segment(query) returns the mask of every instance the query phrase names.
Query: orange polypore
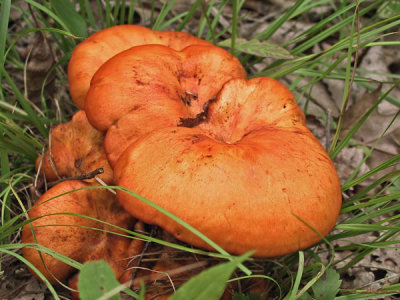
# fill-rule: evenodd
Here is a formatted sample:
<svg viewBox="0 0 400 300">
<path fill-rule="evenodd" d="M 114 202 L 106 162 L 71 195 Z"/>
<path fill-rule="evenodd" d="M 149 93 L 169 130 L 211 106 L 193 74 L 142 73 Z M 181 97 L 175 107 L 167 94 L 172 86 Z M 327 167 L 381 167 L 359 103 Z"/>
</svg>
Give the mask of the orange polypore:
<svg viewBox="0 0 400 300">
<path fill-rule="evenodd" d="M 122 155 L 114 168 L 115 182 L 137 193 L 159 205 L 194 227 L 231 253 L 239 254 L 256 249 L 255 256 L 268 257 L 283 255 L 309 247 L 322 239 L 320 235 L 327 235 L 336 223 L 341 205 L 341 192 L 339 180 L 332 162 L 319 142 L 306 127 L 304 114 L 297 105 L 293 95 L 285 86 L 271 78 L 255 78 L 250 80 L 234 79 L 225 84 L 215 101 L 208 106 L 207 119 L 192 128 L 180 127 L 169 127 L 155 130 L 133 143 Z M 179 239 L 196 246 L 211 249 L 208 244 L 168 217 L 134 197 L 119 191 L 117 195 L 124 208 L 131 214 L 147 223 L 159 225 Z"/>
<path fill-rule="evenodd" d="M 133 257 L 141 252 L 143 247 L 143 241 L 121 236 L 124 232 L 116 227 L 130 229 L 135 223 L 135 219 L 123 210 L 113 194 L 105 189 L 87 189 L 78 191 L 74 190 L 94 185 L 80 181 L 65 181 L 58 184 L 44 194 L 29 212 L 29 218 L 33 221 L 24 226 L 22 237 L 22 243 L 36 243 L 82 263 L 102 259 L 108 262 L 121 282 L 129 280 L 130 273 L 126 272 Z M 24 247 L 23 252 L 24 257 L 32 263 L 51 283 L 65 282 L 68 278 L 76 272 L 72 267 L 62 262 L 57 258 L 44 253 L 39 254 L 38 248 Z M 106 225 L 92 218 L 117 226 Z"/>
<path fill-rule="evenodd" d="M 164 45 L 176 50 L 181 50 L 190 45 L 196 44 L 201 45 L 213 45 L 207 41 L 195 37 L 189 34 L 183 32 L 157 31 L 136 25 L 118 25 L 100 31 L 95 33 L 75 48 L 72 54 L 68 69 L 68 76 L 71 96 L 73 100 L 78 107 L 83 108 L 87 92 L 90 86 L 90 82 L 93 76 L 103 63 L 115 55 L 134 46 L 149 44 L 159 44 Z"/>
<path fill-rule="evenodd" d="M 102 65 L 93 78 L 86 100 L 85 109 L 90 123 L 99 130 L 103 131 L 108 130 L 104 143 L 105 151 L 112 167 L 124 149 L 132 142 L 144 134 L 160 128 L 175 126 L 179 123 L 181 118 L 187 118 L 194 117 L 203 111 L 205 103 L 215 96 L 225 82 L 233 78 L 245 78 L 246 74 L 244 69 L 236 58 L 223 49 L 213 46 L 190 46 L 181 51 L 176 51 L 165 46 L 157 45 L 145 45 L 131 48 L 115 56 Z"/>
<path fill-rule="evenodd" d="M 45 174 L 47 181 L 54 181 L 63 178 L 69 178 L 86 174 L 100 168 L 103 168 L 103 173 L 97 176 L 105 182 L 111 185 L 113 178 L 113 172 L 105 154 L 103 144 L 104 138 L 104 134 L 91 126 L 87 119 L 84 111 L 79 111 L 73 117 L 71 121 L 59 125 L 52 130 L 51 135 L 51 140 L 49 144 L 50 149 L 46 151 L 43 158 L 39 157 L 36 162 L 36 168 L 41 168 L 41 172 Z"/>
</svg>

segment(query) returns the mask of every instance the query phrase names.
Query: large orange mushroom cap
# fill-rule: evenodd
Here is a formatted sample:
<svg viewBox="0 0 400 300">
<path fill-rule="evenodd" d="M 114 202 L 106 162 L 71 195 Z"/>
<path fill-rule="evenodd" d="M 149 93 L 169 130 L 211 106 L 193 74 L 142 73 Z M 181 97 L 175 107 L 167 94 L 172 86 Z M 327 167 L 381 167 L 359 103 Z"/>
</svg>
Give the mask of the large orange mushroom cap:
<svg viewBox="0 0 400 300">
<path fill-rule="evenodd" d="M 183 32 L 159 31 L 152 30 L 138 25 L 118 25 L 100 31 L 95 33 L 75 48 L 72 54 L 68 69 L 68 76 L 71 96 L 75 104 L 80 108 L 84 108 L 85 99 L 92 77 L 102 64 L 115 55 L 134 46 L 149 44 L 161 44 L 177 50 L 180 50 L 190 45 L 196 44 L 203 45 L 211 45 L 211 43 Z"/>
<path fill-rule="evenodd" d="M 215 96 L 225 82 L 233 78 L 246 78 L 246 72 L 238 60 L 228 52 L 219 47 L 194 45 L 187 47 L 181 51 L 176 51 L 168 47 L 160 45 L 144 45 L 129 49 L 115 56 L 102 65 L 94 76 L 86 99 L 85 108 L 90 123 L 99 130 L 103 131 L 108 130 L 104 143 L 105 151 L 112 167 L 125 148 L 137 138 L 153 130 L 178 124 L 181 118 L 193 117 L 202 112 L 204 104 L 211 98 Z"/>
<path fill-rule="evenodd" d="M 94 218 L 114 225 L 121 228 L 130 229 L 135 223 L 135 219 L 123 210 L 113 194 L 105 189 L 89 189 L 73 191 L 82 188 L 92 186 L 92 184 L 74 180 L 62 182 L 50 189 L 36 202 L 34 207 L 29 212 L 29 217 L 34 220 L 23 227 L 22 238 L 22 243 L 36 243 L 55 251 L 79 262 L 98 260 L 103 259 L 109 263 L 118 278 L 128 280 L 130 272 L 125 273 L 131 259 L 142 251 L 143 241 L 129 239 L 120 235 L 123 231 L 114 227 L 88 218 Z M 22 249 L 24 257 L 29 261 L 52 283 L 65 282 L 75 271 L 72 267 L 43 252 L 40 257 L 38 250 L 26 247 Z"/>
<path fill-rule="evenodd" d="M 119 159 L 114 169 L 114 178 L 116 183 L 141 195 L 166 209 L 194 227 L 231 253 L 239 254 L 256 249 L 255 256 L 266 257 L 280 256 L 311 246 L 322 239 L 309 227 L 326 236 L 336 223 L 341 205 L 341 192 L 339 180 L 332 162 L 319 142 L 306 127 L 304 115 L 297 105 L 292 93 L 276 80 L 269 78 L 256 78 L 250 80 L 234 79 L 225 84 L 215 101 L 209 105 L 207 120 L 192 128 L 172 127 L 155 130 L 129 146 Z M 126 193 L 118 192 L 117 196 L 124 208 L 133 215 L 147 223 L 159 225 L 179 239 L 199 247 L 211 248 L 207 244 L 160 212 Z"/>
<path fill-rule="evenodd" d="M 51 131 L 51 140 L 49 144 L 50 149 L 46 151 L 43 158 L 39 157 L 36 163 L 36 167 L 38 170 L 41 163 L 41 171 L 45 176 L 48 181 L 54 181 L 58 179 L 79 176 L 86 174 L 102 167 L 104 172 L 97 176 L 108 184 L 112 183 L 113 177 L 113 172 L 105 154 L 103 145 L 104 139 L 104 133 L 97 130 L 88 122 L 86 115 L 84 111 L 78 111 L 69 122 L 60 124 Z"/>
</svg>

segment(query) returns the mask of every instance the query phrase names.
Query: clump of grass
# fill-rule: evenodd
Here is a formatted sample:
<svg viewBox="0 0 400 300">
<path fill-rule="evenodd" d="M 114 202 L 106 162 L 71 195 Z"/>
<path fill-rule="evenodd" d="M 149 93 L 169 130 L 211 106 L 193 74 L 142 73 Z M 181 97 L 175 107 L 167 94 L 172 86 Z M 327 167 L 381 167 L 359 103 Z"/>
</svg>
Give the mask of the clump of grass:
<svg viewBox="0 0 400 300">
<path fill-rule="evenodd" d="M 314 85 L 326 79 L 336 79 L 344 82 L 342 104 L 328 151 L 334 160 L 344 148 L 357 146 L 352 137 L 382 101 L 387 101 L 400 108 L 400 101 L 389 93 L 399 85 L 399 76 L 392 74 L 384 74 L 390 81 L 378 82 L 370 79 L 367 71 L 357 69 L 359 53 L 366 49 L 378 46 L 387 47 L 398 46 L 399 42 L 388 42 L 383 38 L 396 33 L 400 24 L 400 11 L 395 12 L 397 1 L 361 1 L 299 0 L 250 40 L 242 41 L 238 30 L 245 19 L 243 12 L 244 1 L 196 1 L 188 10 L 178 14 L 174 12 L 175 1 L 166 1 L 160 6 L 156 1 L 116 0 L 95 1 L 95 7 L 86 0 L 68 1 L 64 0 L 44 1 L 25 0 L 28 10 L 12 5 L 11 0 L 3 0 L 0 7 L 0 78 L 2 85 L 0 92 L 0 160 L 1 210 L 0 251 L 2 258 L 12 256 L 35 271 L 45 281 L 50 292 L 58 299 L 57 292 L 33 266 L 18 253 L 22 247 L 34 247 L 80 269 L 82 265 L 37 244 L 27 245 L 21 244 L 18 238 L 22 227 L 29 222 L 26 216 L 35 193 L 29 192 L 35 181 L 35 158 L 44 150 L 52 124 L 59 123 L 56 110 L 68 115 L 75 110 L 67 97 L 65 68 L 72 50 L 78 42 L 97 30 L 117 24 L 133 23 L 138 14 L 148 4 L 150 15 L 148 19 L 143 19 L 142 23 L 154 29 L 163 30 L 167 29 L 186 30 L 190 28 L 195 35 L 228 47 L 250 71 L 267 57 L 275 57 L 274 61 L 250 75 L 283 78 L 289 74 L 295 77 L 290 88 L 304 99 L 301 103 L 306 111 L 309 100 L 308 96 Z M 400 224 L 398 212 L 400 208 L 399 175 L 398 167 L 400 155 L 395 155 L 366 173 L 358 176 L 361 163 L 345 181 L 342 187 L 344 198 L 340 221 L 333 232 L 320 244 L 303 251 L 281 258 L 255 261 L 265 269 L 264 275 L 251 275 L 249 269 L 254 262 L 243 265 L 240 260 L 237 264 L 247 275 L 237 272 L 231 280 L 238 280 L 247 276 L 260 276 L 275 283 L 270 285 L 269 294 L 271 298 L 298 299 L 326 299 L 318 294 L 333 286 L 328 299 L 367 299 L 400 294 L 400 285 L 388 283 L 380 289 L 372 290 L 360 288 L 340 289 L 341 276 L 363 259 L 379 249 L 398 249 Z M 23 39 L 30 39 L 35 32 L 44 35 L 56 58 L 54 66 L 45 74 L 39 102 L 33 103 L 26 93 L 23 80 L 27 62 L 16 49 Z M 380 91 L 375 104 L 341 137 L 343 121 L 354 84 L 372 91 L 376 89 L 376 82 L 386 87 Z M 311 10 L 321 6 L 331 7 L 331 13 L 289 41 L 277 47 L 270 43 L 271 38 L 286 22 L 300 20 Z M 145 240 L 169 246 L 184 251 L 231 260 L 236 260 L 216 246 L 220 253 L 210 253 L 163 241 L 150 236 L 139 236 Z M 55 75 L 57 87 L 65 92 L 59 101 L 45 95 L 46 83 L 51 73 Z M 220 21 L 226 8 L 231 8 L 230 25 L 222 27 Z M 329 38 L 333 41 L 328 48 L 315 52 L 314 46 Z M 10 9 L 19 10 L 18 24 L 10 24 Z M 356 243 L 355 238 L 374 232 L 375 239 Z M 375 146 L 365 148 L 365 159 L 374 154 Z M 392 127 L 392 123 L 382 131 L 382 136 Z M 238 295 L 236 299 L 249 299 L 244 295 Z M 260 48 L 264 50 L 255 52 L 254 45 Z M 6 266 L 2 263 L 2 271 L 7 272 Z M 127 234 L 139 235 L 128 230 Z M 328 279 L 324 285 L 323 277 Z"/>
</svg>

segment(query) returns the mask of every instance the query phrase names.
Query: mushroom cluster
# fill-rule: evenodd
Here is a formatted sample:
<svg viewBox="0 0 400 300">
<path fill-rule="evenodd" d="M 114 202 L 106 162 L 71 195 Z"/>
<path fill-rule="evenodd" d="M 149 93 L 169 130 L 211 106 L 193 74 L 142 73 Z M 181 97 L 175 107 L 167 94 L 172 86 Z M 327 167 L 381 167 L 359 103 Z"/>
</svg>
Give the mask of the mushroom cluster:
<svg viewBox="0 0 400 300">
<path fill-rule="evenodd" d="M 81 175 L 102 167 L 104 173 L 95 177 L 99 181 L 124 187 L 159 205 L 195 228 L 232 254 L 241 254 L 254 249 L 256 257 L 272 257 L 288 254 L 315 244 L 331 231 L 337 220 L 341 205 L 341 189 L 333 163 L 320 143 L 306 127 L 304 114 L 297 105 L 293 94 L 283 85 L 274 79 L 265 77 L 247 80 L 246 72 L 238 59 L 225 50 L 183 32 L 160 32 L 133 25 L 119 25 L 95 33 L 73 51 L 68 70 L 70 93 L 75 104 L 82 109 L 67 123 L 59 125 L 52 132 L 49 149 L 37 162 L 37 168 L 49 181 Z M 91 179 L 60 182 L 44 194 L 29 213 L 32 222 L 26 225 L 23 232 L 23 242 L 35 242 L 81 262 L 103 258 L 110 263 L 121 282 L 127 279 L 133 260 L 143 250 L 143 242 L 121 234 L 121 228 L 131 229 L 143 223 L 157 225 L 177 239 L 198 247 L 213 250 L 207 243 L 159 211 L 127 193 L 117 191 L 116 196 L 106 189 L 76 189 L 100 184 Z M 25 248 L 23 254 L 53 282 L 64 281 L 71 277 L 72 269 L 46 254 L 39 255 L 37 249 Z"/>
</svg>

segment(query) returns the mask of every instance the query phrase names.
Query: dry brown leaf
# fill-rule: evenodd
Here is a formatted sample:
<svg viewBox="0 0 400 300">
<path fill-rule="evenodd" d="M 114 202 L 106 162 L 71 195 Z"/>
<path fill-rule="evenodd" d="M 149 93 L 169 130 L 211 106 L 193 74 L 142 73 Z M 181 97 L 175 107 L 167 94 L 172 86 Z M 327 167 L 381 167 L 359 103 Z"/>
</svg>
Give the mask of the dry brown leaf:
<svg viewBox="0 0 400 300">
<path fill-rule="evenodd" d="M 54 63 L 54 59 L 52 55 L 50 47 L 46 38 L 43 33 L 37 32 L 35 36 L 29 57 L 27 68 L 27 81 L 28 95 L 31 100 L 36 104 L 35 98 L 39 98 L 42 87 L 44 83 L 46 84 L 45 89 L 49 94 L 54 94 L 54 73 L 50 75 L 46 80 L 47 75 Z"/>
<path fill-rule="evenodd" d="M 367 92 L 354 104 L 346 110 L 344 116 L 343 120 L 343 124 L 340 136 L 342 139 L 349 131 L 362 117 L 379 99 L 381 95 L 381 86 L 371 93 Z"/>
</svg>

